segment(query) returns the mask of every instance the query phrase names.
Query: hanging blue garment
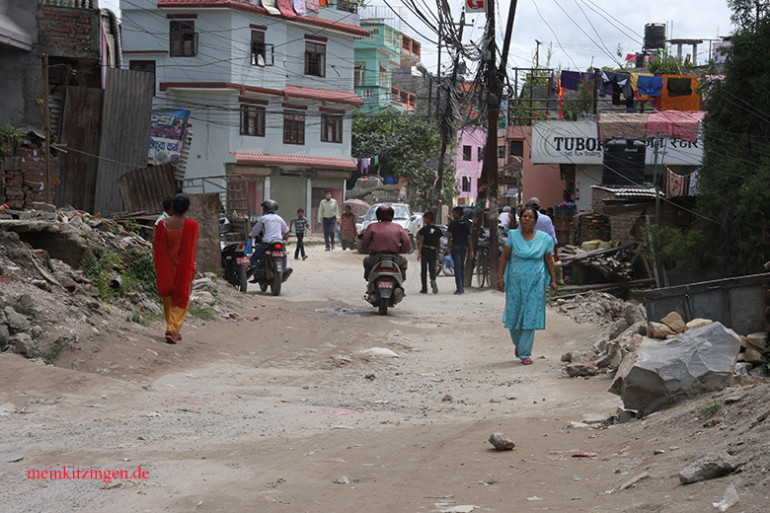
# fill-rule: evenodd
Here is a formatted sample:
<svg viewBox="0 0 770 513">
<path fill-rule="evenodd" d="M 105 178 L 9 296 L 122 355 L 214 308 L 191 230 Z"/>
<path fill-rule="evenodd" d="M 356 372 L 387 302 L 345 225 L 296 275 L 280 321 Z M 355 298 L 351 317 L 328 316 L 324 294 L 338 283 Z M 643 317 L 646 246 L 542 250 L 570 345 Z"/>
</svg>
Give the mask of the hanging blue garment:
<svg viewBox="0 0 770 513">
<path fill-rule="evenodd" d="M 651 96 L 660 96 L 664 84 L 663 77 L 655 76 L 650 76 L 640 75 L 637 84 L 637 91 L 639 94 Z"/>
</svg>

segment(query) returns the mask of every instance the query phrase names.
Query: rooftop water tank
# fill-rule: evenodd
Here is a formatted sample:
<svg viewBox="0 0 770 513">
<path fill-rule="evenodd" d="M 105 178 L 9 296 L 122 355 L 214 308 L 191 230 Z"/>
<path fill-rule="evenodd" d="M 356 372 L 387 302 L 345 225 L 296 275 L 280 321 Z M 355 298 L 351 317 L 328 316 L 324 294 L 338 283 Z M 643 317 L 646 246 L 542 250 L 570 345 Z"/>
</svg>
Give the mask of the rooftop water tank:
<svg viewBox="0 0 770 513">
<path fill-rule="evenodd" d="M 644 49 L 660 49 L 665 48 L 666 36 L 666 25 L 659 23 L 650 23 L 645 25 L 644 44 Z"/>
</svg>

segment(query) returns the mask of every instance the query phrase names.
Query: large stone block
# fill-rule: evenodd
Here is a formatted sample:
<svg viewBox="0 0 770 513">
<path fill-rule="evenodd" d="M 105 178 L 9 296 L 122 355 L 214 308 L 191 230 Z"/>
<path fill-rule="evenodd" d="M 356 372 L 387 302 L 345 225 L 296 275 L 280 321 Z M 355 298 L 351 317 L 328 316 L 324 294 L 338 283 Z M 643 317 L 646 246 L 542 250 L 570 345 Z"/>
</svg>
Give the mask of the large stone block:
<svg viewBox="0 0 770 513">
<path fill-rule="evenodd" d="M 682 333 L 686 330 L 686 326 L 680 314 L 676 312 L 671 312 L 663 318 L 660 322 L 671 328 L 674 332 L 678 333 Z"/>
<path fill-rule="evenodd" d="M 725 388 L 732 384 L 733 370 L 740 347 L 740 337 L 733 331 L 717 322 L 704 327 L 688 331 L 676 338 L 655 344 L 643 345 L 634 353 L 627 354 L 620 366 L 609 391 L 620 395 L 626 408 L 637 410 L 642 414 L 648 414 L 688 397 Z"/>
<path fill-rule="evenodd" d="M 654 322 L 648 322 L 647 332 L 648 336 L 658 339 L 664 339 L 669 336 L 678 334 L 668 326 L 662 323 Z"/>
</svg>

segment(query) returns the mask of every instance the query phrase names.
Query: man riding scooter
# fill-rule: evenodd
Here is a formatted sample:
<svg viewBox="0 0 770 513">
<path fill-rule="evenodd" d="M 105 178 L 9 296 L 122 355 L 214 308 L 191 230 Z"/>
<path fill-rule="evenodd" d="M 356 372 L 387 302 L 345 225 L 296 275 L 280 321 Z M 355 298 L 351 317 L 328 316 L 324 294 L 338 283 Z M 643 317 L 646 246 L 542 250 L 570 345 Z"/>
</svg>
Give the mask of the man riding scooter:
<svg viewBox="0 0 770 513">
<path fill-rule="evenodd" d="M 370 249 L 370 255 L 365 258 L 363 262 L 365 272 L 364 279 L 368 279 L 370 271 L 378 258 L 378 254 L 387 253 L 396 254 L 396 263 L 402 271 L 403 279 L 406 279 L 407 260 L 397 253 L 411 251 L 411 240 L 401 225 L 392 222 L 394 215 L 394 209 L 389 205 L 384 205 L 377 208 L 376 215 L 378 222 L 370 224 L 363 236 L 362 247 Z"/>
<path fill-rule="evenodd" d="M 260 260 L 271 244 L 288 239 L 289 228 L 283 219 L 275 213 L 279 207 L 278 202 L 268 199 L 261 204 L 264 214 L 254 226 L 250 234 L 250 238 L 258 237 L 262 232 L 261 242 L 257 244 L 251 256 L 251 265 L 250 272 L 253 272 L 252 284 L 258 282 L 260 277 Z M 283 271 L 283 281 L 286 280 L 293 270 L 289 268 Z"/>
</svg>

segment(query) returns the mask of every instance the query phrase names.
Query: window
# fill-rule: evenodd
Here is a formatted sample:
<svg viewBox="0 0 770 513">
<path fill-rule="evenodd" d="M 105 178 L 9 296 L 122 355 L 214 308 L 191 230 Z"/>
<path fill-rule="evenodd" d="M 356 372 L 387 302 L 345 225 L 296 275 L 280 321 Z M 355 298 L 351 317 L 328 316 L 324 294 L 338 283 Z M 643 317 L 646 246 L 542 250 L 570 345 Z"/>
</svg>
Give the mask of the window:
<svg viewBox="0 0 770 513">
<path fill-rule="evenodd" d="M 289 111 L 284 111 L 284 129 L 283 142 L 286 144 L 295 144 L 304 145 L 305 131 L 305 115 L 303 112 Z"/>
<path fill-rule="evenodd" d="M 265 136 L 265 124 L 266 112 L 264 108 L 250 105 L 241 105 L 240 134 L 250 136 Z"/>
<path fill-rule="evenodd" d="M 472 146 L 468 145 L 464 145 L 463 148 L 463 161 L 471 161 Z"/>
<path fill-rule="evenodd" d="M 265 33 L 261 31 L 252 31 L 251 46 L 251 65 L 260 66 L 272 66 L 274 63 L 274 45 L 265 43 Z"/>
<path fill-rule="evenodd" d="M 380 87 L 386 88 L 389 87 L 389 71 L 385 66 L 381 65 L 379 66 L 380 78 L 379 83 Z"/>
<path fill-rule="evenodd" d="M 484 159 L 484 147 L 482 146 L 478 147 L 477 148 L 477 161 L 483 161 Z"/>
<path fill-rule="evenodd" d="M 505 145 L 499 145 L 497 148 L 497 157 L 500 158 L 506 158 Z"/>
<path fill-rule="evenodd" d="M 365 62 L 355 62 L 354 67 L 354 86 L 363 86 L 365 83 Z"/>
<path fill-rule="evenodd" d="M 363 93 L 363 98 L 373 98 L 373 89 L 369 88 L 368 89 L 364 89 L 362 93 Z"/>
<path fill-rule="evenodd" d="M 156 62 L 153 60 L 129 60 L 129 69 L 135 71 L 140 71 L 150 73 L 153 75 L 153 83 L 155 82 L 156 66 Z M 155 87 L 153 84 L 153 94 L 155 94 Z"/>
<path fill-rule="evenodd" d="M 340 114 L 322 113 L 321 141 L 327 142 L 342 143 L 343 116 Z"/>
<path fill-rule="evenodd" d="M 461 188 L 462 192 L 471 192 L 471 185 L 470 178 L 466 176 L 462 176 Z"/>
<path fill-rule="evenodd" d="M 326 45 L 317 43 L 306 42 L 305 59 L 305 74 L 314 76 L 325 77 L 325 67 Z"/>
<path fill-rule="evenodd" d="M 510 151 L 511 155 L 519 157 L 523 157 L 523 140 L 512 140 L 511 142 L 511 146 Z"/>
<path fill-rule="evenodd" d="M 194 57 L 197 53 L 197 34 L 195 31 L 195 22 L 191 20 L 178 20 L 170 22 L 170 51 L 169 55 L 172 57 Z"/>
</svg>

